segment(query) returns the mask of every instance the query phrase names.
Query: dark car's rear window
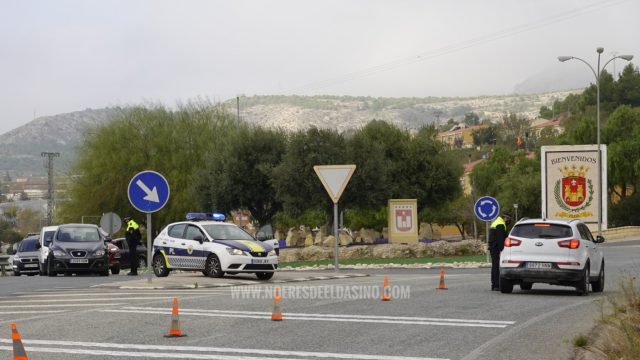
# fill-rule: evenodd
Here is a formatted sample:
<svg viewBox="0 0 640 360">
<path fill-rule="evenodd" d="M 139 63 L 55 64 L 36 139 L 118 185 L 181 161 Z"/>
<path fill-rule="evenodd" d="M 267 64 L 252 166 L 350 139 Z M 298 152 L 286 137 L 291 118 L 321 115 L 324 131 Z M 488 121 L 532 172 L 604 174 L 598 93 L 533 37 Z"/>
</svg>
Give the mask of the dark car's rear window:
<svg viewBox="0 0 640 360">
<path fill-rule="evenodd" d="M 515 225 L 511 232 L 512 236 L 524 238 L 541 238 L 546 239 L 567 238 L 572 236 L 572 230 L 570 226 L 558 224 L 540 223 L 532 223 L 528 224 Z"/>
<path fill-rule="evenodd" d="M 20 245 L 18 249 L 18 252 L 30 252 L 37 251 L 36 244 L 38 243 L 38 239 L 36 238 L 32 238 L 34 239 L 26 239 L 22 241 L 21 241 Z"/>
</svg>

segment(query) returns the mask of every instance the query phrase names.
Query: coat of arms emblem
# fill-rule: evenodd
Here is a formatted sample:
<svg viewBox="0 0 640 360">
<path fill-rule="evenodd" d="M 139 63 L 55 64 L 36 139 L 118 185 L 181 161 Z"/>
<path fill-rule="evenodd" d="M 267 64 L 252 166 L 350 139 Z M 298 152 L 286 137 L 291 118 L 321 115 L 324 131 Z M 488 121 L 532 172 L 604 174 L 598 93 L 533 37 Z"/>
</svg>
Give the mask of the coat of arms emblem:
<svg viewBox="0 0 640 360">
<path fill-rule="evenodd" d="M 404 232 L 410 231 L 413 227 L 412 220 L 412 213 L 411 209 L 395 208 L 396 222 L 396 227 L 397 231 Z"/>
<path fill-rule="evenodd" d="M 565 166 L 559 169 L 563 176 L 556 184 L 555 189 L 555 193 L 556 201 L 561 208 L 568 211 L 579 211 L 589 206 L 593 198 L 594 189 L 590 179 L 586 179 L 586 174 L 590 168 L 582 166 L 578 167 L 575 164 L 569 167 Z"/>
</svg>

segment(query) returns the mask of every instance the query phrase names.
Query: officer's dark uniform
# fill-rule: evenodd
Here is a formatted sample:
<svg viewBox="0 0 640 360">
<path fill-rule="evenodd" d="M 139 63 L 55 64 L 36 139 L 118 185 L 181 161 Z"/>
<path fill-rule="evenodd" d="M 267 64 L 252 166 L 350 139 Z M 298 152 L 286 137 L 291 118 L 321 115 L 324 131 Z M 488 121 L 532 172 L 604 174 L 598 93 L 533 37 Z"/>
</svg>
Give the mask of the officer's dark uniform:
<svg viewBox="0 0 640 360">
<path fill-rule="evenodd" d="M 127 242 L 129 249 L 130 268 L 131 270 L 127 275 L 137 275 L 138 261 L 137 248 L 139 243 L 141 239 L 141 235 L 138 224 L 134 220 L 129 217 L 125 218 L 127 227 L 126 228 L 125 238 Z"/>
<path fill-rule="evenodd" d="M 502 214 L 507 220 L 507 222 L 499 215 L 492 223 L 490 227 L 488 239 L 488 246 L 492 261 L 491 280 L 491 290 L 499 290 L 499 264 L 500 254 L 504 248 L 504 241 L 507 236 L 507 224 L 510 220 L 510 216 L 507 214 Z"/>
</svg>

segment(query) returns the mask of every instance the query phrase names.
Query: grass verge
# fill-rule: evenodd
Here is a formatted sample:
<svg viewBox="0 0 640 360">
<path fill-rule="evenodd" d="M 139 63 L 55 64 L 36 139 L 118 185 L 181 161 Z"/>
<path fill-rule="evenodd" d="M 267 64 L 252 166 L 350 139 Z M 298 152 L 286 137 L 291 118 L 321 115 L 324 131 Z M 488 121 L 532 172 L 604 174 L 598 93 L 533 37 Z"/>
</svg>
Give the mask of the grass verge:
<svg viewBox="0 0 640 360">
<path fill-rule="evenodd" d="M 601 305 L 601 318 L 598 325 L 591 332 L 584 348 L 573 342 L 576 347 L 576 360 L 590 359 L 640 359 L 640 291 L 637 285 L 636 276 L 626 275 L 620 283 L 618 291 L 606 298 Z"/>
<path fill-rule="evenodd" d="M 356 265 L 361 264 L 365 265 L 374 264 L 412 264 L 435 263 L 473 262 L 486 262 L 486 255 L 476 255 L 472 256 L 462 256 L 440 257 L 407 258 L 370 258 L 348 259 L 340 259 L 340 265 Z M 298 261 L 294 262 L 280 263 L 280 267 L 312 267 L 315 265 L 321 266 L 326 265 L 334 265 L 334 259 L 327 259 L 329 260 L 307 261 Z"/>
</svg>

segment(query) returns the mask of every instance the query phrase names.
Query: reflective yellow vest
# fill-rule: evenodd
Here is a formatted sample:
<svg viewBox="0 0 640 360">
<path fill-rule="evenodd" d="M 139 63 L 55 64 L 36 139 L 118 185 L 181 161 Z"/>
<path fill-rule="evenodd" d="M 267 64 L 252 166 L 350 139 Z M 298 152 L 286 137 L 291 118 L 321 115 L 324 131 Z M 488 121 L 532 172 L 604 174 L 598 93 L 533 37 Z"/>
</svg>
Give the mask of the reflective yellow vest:
<svg viewBox="0 0 640 360">
<path fill-rule="evenodd" d="M 493 229 L 494 229 L 498 227 L 496 226 L 503 225 L 506 231 L 506 224 L 502 217 L 500 216 L 498 216 L 492 223 L 490 227 Z"/>
<path fill-rule="evenodd" d="M 127 224 L 127 227 L 126 231 L 129 231 L 130 229 L 135 230 L 139 228 L 139 226 L 134 220 L 130 220 Z"/>
</svg>

